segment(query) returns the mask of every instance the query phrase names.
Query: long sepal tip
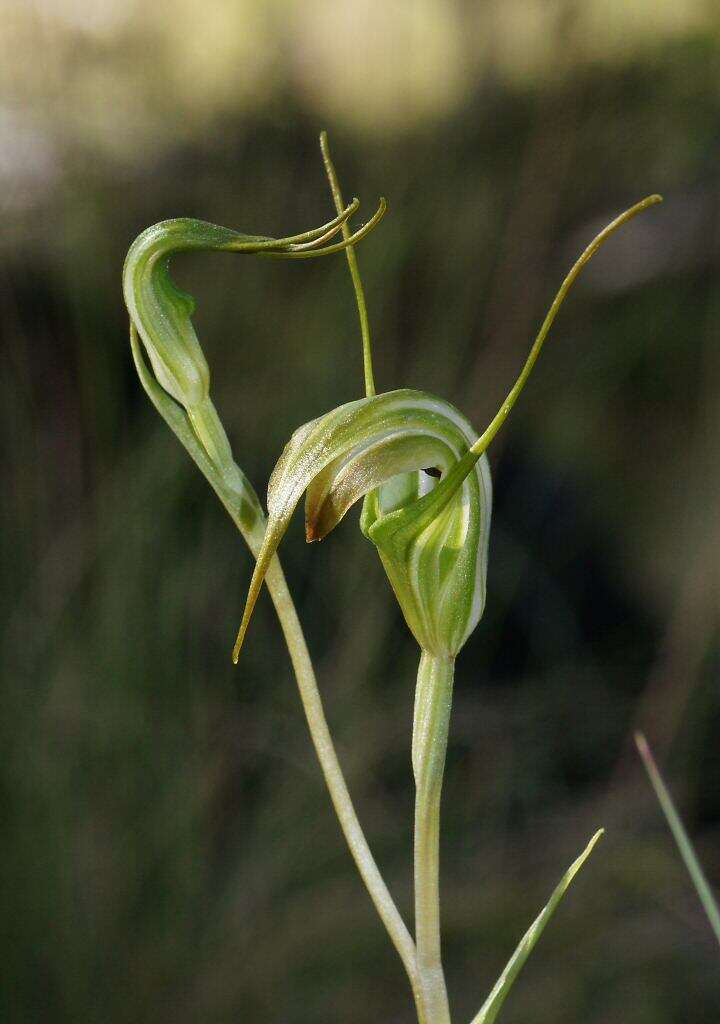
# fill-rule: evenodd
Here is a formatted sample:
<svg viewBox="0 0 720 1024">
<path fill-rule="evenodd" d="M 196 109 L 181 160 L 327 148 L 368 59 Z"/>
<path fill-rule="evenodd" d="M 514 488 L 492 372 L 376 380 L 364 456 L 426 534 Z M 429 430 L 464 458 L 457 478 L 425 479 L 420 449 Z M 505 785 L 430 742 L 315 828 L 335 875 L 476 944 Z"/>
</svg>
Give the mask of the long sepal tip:
<svg viewBox="0 0 720 1024">
<path fill-rule="evenodd" d="M 486 450 L 509 414 L 526 383 L 548 335 L 550 328 L 572 285 L 583 268 L 601 247 L 618 229 L 643 211 L 663 201 L 658 193 L 646 197 L 623 212 L 598 233 L 578 258 L 564 279 L 548 311 L 519 376 L 492 421 L 474 444 L 472 450 L 478 454 Z"/>
</svg>

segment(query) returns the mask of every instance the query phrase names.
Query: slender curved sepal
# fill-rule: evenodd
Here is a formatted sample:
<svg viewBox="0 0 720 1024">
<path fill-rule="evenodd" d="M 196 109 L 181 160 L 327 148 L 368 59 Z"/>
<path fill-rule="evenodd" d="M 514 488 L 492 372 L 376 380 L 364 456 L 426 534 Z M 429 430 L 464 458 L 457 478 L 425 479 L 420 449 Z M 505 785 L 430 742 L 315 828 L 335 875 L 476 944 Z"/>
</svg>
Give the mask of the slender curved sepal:
<svg viewBox="0 0 720 1024">
<path fill-rule="evenodd" d="M 573 880 L 591 853 L 604 831 L 600 829 L 591 839 L 585 849 L 569 868 L 554 891 L 549 901 L 525 934 L 480 1011 L 473 1020 L 471 1024 L 493 1024 L 515 980 L 549 920 L 559 904 Z"/>
</svg>

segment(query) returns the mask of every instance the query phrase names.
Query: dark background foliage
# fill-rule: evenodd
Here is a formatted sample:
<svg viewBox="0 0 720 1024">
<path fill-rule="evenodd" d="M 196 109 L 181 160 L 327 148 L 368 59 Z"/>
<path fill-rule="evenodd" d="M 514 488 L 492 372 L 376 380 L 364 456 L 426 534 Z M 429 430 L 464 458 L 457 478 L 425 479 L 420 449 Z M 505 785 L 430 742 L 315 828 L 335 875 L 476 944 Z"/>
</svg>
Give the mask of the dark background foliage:
<svg viewBox="0 0 720 1024">
<path fill-rule="evenodd" d="M 481 428 L 507 391 L 566 267 L 603 222 L 650 191 L 663 192 L 666 202 L 630 225 L 594 261 L 565 306 L 530 385 L 491 453 L 496 491 L 486 616 L 460 658 L 444 801 L 443 910 L 449 983 L 458 1021 L 469 1019 L 561 873 L 599 824 L 608 832 L 543 938 L 503 1012 L 508 1024 L 706 1024 L 720 1010 L 719 954 L 629 742 L 634 727 L 648 731 L 713 884 L 720 884 L 720 514 L 719 178 L 720 28 L 713 3 L 504 0 L 489 3 L 182 0 L 146 5 L 108 0 L 3 0 L 0 123 L 3 496 L 2 513 L 2 936 L 0 1018 L 9 1022 L 409 1023 L 413 1011 L 402 971 L 354 871 L 322 785 L 269 601 L 262 599 L 238 670 L 228 658 L 252 561 L 211 492 L 143 396 L 130 363 L 119 276 L 134 235 L 162 217 L 192 215 L 254 233 L 287 234 L 327 220 L 331 209 L 316 138 L 327 127 L 346 194 L 361 196 L 366 216 L 386 194 L 390 213 L 359 252 L 371 312 L 379 387 L 420 386 L 451 399 Z M 196 323 L 214 372 L 214 393 L 240 463 L 261 492 L 285 440 L 297 425 L 362 392 L 357 320 L 343 257 L 297 264 L 206 255 L 177 260 L 177 277 L 198 299 Z M 351 518 L 323 544 L 306 549 L 298 521 L 284 544 L 284 561 L 309 637 L 339 752 L 375 853 L 409 918 L 412 791 L 408 744 L 416 654 L 373 552 Z"/>
</svg>

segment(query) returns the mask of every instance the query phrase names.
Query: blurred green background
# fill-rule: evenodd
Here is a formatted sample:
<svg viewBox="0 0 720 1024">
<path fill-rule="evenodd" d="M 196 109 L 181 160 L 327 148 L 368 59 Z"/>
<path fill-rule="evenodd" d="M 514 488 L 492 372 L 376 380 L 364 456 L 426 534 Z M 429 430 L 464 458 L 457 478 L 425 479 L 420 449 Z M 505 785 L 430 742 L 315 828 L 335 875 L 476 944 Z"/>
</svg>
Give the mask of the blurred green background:
<svg viewBox="0 0 720 1024">
<path fill-rule="evenodd" d="M 251 569 L 250 557 L 213 495 L 142 393 L 130 362 L 119 276 L 127 246 L 146 225 L 169 216 L 196 216 L 252 233 L 289 234 L 326 221 L 332 212 L 316 138 L 327 127 L 345 194 L 361 196 L 366 217 L 385 194 L 390 213 L 359 251 L 374 332 L 378 387 L 422 386 L 455 402 L 480 429 L 504 396 L 568 264 L 604 222 L 651 191 L 666 202 L 631 224 L 595 259 L 564 307 L 529 388 L 491 452 L 496 491 L 486 616 L 460 658 L 445 791 L 442 873 L 446 962 L 456 1019 L 468 1021 L 562 872 L 599 824 L 608 831 L 530 960 L 503 1013 L 506 1024 L 706 1024 L 720 1015 L 718 952 L 629 741 L 635 726 L 647 730 L 714 886 L 720 885 L 720 292 L 720 16 L 713 0 L 489 0 L 475 3 L 446 0 L 154 0 L 0 0 L 0 322 L 3 338 L 2 656 L 0 872 L 3 892 L 0 1015 L 2 1022 L 409 1024 L 414 1014 L 401 966 L 354 871 L 322 784 L 269 601 L 263 596 L 238 670 L 228 658 Z M 240 463 L 260 491 L 293 428 L 362 392 L 359 334 L 344 256 L 297 264 L 206 255 L 176 260 L 177 279 L 198 298 L 196 324 L 214 372 L 214 393 Z M 409 739 L 416 655 L 375 555 L 351 517 L 322 546 L 305 547 L 298 518 L 284 544 L 284 562 L 314 654 L 339 752 L 373 849 L 409 919 L 412 797 Z"/>
</svg>

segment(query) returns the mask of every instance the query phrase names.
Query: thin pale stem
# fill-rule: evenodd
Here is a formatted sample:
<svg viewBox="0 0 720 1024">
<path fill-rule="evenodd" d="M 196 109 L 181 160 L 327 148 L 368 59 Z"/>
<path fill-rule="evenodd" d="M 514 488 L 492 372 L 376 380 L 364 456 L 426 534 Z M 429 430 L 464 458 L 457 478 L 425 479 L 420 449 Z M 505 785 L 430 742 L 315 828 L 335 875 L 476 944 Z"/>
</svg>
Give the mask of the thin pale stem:
<svg viewBox="0 0 720 1024">
<path fill-rule="evenodd" d="M 411 984 L 421 1024 L 434 1024 L 433 1018 L 424 1016 L 423 998 L 416 960 L 415 946 L 381 875 L 370 850 L 354 809 L 327 724 L 313 668 L 300 622 L 278 560 L 274 558 L 267 575 L 266 580 L 285 638 L 295 673 L 311 736 L 339 822 L 357 867 L 380 917 L 403 962 Z"/>
<path fill-rule="evenodd" d="M 353 244 L 348 244 L 345 251 L 354 289 L 360 322 L 363 350 L 363 358 L 366 396 L 370 397 L 376 394 L 373 370 L 370 330 L 366 304 L 356 253 Z M 320 146 L 327 175 L 338 216 L 345 209 L 338 178 L 330 153 L 327 134 L 324 130 L 320 135 Z M 341 228 L 345 242 L 352 236 L 347 221 L 343 221 Z"/>
<path fill-rule="evenodd" d="M 279 561 L 275 555 L 270 565 L 265 580 L 279 620 L 290 656 L 313 745 L 339 822 L 354 861 L 376 909 L 403 963 L 411 985 L 420 1024 L 434 1024 L 434 1020 L 425 1014 L 425 998 L 419 975 L 414 942 L 394 902 L 372 854 L 354 808 L 327 723 L 317 682 L 303 631 Z M 256 558 L 262 544 L 263 524 L 259 522 L 251 534 L 244 529 L 229 508 L 235 522 Z"/>
<path fill-rule="evenodd" d="M 413 736 L 413 768 L 416 786 L 414 871 L 415 879 L 415 934 L 417 954 L 417 966 L 431 1024 L 450 1024 L 450 1015 L 441 955 L 439 877 L 440 804 L 450 718 L 455 659 L 435 656 L 423 651 L 418 671 Z"/>
<path fill-rule="evenodd" d="M 316 678 L 303 631 L 279 561 L 276 555 L 270 564 L 265 580 L 279 620 L 290 656 L 313 745 L 339 822 L 354 861 L 376 909 L 403 963 L 411 985 L 420 1024 L 435 1024 L 425 1013 L 425 1001 L 418 970 L 415 945 L 376 864 L 355 811 L 328 727 Z M 254 555 L 258 555 L 262 542 L 264 523 L 259 523 L 250 535 L 232 516 Z"/>
</svg>

